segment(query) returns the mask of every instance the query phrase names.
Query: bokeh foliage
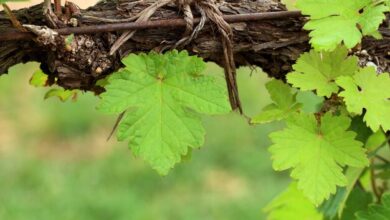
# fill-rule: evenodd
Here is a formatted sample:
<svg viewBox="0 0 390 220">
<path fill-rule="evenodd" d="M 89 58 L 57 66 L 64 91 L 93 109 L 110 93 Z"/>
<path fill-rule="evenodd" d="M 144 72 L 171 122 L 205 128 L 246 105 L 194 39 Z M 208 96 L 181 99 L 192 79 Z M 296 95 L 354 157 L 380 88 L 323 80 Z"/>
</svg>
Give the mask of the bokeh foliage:
<svg viewBox="0 0 390 220">
<path fill-rule="evenodd" d="M 132 157 L 125 143 L 118 143 L 114 140 L 105 141 L 115 119 L 100 114 L 94 109 L 99 99 L 91 94 L 80 95 L 77 102 L 70 101 L 62 103 L 57 99 L 42 100 L 47 89 L 28 86 L 29 77 L 37 68 L 38 64 L 26 64 L 12 68 L 9 75 L 3 76 L 0 80 L 0 158 L 0 219 L 15 220 L 29 219 L 49 220 L 56 219 L 60 220 L 77 219 L 89 220 L 110 219 L 159 219 L 163 220 L 232 219 L 265 219 L 265 215 L 261 210 L 276 194 L 284 189 L 288 183 L 287 175 L 274 172 L 271 167 L 270 156 L 266 149 L 270 145 L 267 133 L 281 127 L 278 123 L 262 126 L 250 126 L 244 118 L 234 114 L 204 120 L 207 133 L 205 146 L 192 154 L 191 161 L 179 164 L 167 177 L 161 177 L 140 159 Z M 271 102 L 264 85 L 268 80 L 260 71 L 252 72 L 248 69 L 241 69 L 238 74 L 245 111 L 252 116 L 263 107 Z M 221 69 L 210 63 L 207 72 L 218 73 L 222 81 L 223 77 Z"/>
</svg>

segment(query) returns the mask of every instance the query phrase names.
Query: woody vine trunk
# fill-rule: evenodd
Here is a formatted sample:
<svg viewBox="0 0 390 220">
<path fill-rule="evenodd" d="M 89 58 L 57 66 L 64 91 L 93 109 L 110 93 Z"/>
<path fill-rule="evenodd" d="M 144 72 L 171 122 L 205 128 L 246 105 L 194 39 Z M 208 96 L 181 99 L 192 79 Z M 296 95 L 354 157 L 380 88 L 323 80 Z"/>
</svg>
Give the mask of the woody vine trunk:
<svg viewBox="0 0 390 220">
<path fill-rule="evenodd" d="M 13 65 L 30 61 L 36 61 L 41 63 L 41 68 L 50 76 L 51 82 L 68 89 L 77 89 L 101 92 L 102 88 L 95 85 L 96 81 L 108 75 L 121 67 L 120 59 L 127 54 L 156 50 L 160 51 L 168 45 L 179 40 L 184 32 L 184 28 L 156 28 L 138 31 L 133 37 L 124 44 L 116 54 L 110 56 L 109 52 L 112 45 L 121 34 L 120 32 L 101 33 L 86 35 L 76 35 L 70 45 L 66 45 L 66 37 L 61 37 L 45 45 L 40 40 L 16 41 L 0 41 L 0 74 L 6 72 Z M 286 73 L 290 72 L 294 63 L 300 54 L 310 49 L 308 33 L 302 29 L 305 21 L 304 17 L 286 17 L 277 19 L 254 22 L 243 22 L 230 24 L 234 32 L 233 43 L 234 57 L 237 66 L 259 66 L 271 77 L 283 79 Z M 62 27 L 74 25 L 83 26 L 102 24 L 109 24 L 108 20 L 129 18 L 137 14 L 155 1 L 151 0 L 137 2 L 133 0 L 105 0 L 85 10 L 72 11 L 70 7 L 62 9 L 68 13 L 58 20 L 58 26 Z M 388 17 L 380 30 L 383 36 L 381 40 L 365 38 L 360 46 L 350 52 L 360 56 L 362 66 L 369 61 L 378 66 L 379 71 L 389 71 L 390 31 L 387 24 L 389 20 Z M 190 53 L 201 57 L 208 61 L 223 65 L 223 55 L 221 41 L 218 33 L 213 25 L 206 24 L 197 37 L 189 44 L 184 47 Z M 226 15 L 265 12 L 286 11 L 285 6 L 276 0 L 226 0 L 219 2 L 219 9 Z M 38 5 L 13 12 L 21 23 L 43 26 L 50 26 L 43 14 L 42 5 Z M 158 10 L 150 20 L 182 18 L 182 12 L 173 5 L 168 5 Z M 4 12 L 0 12 L 0 34 L 13 29 L 12 24 Z M 200 16 L 194 8 L 194 16 Z"/>
</svg>

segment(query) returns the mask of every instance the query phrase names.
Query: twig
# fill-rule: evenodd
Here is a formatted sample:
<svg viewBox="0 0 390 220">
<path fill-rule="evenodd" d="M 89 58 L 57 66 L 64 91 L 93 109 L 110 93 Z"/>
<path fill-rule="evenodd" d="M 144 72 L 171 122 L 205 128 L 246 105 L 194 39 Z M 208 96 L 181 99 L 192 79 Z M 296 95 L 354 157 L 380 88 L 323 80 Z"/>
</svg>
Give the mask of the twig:
<svg viewBox="0 0 390 220">
<path fill-rule="evenodd" d="M 388 144 L 387 144 L 389 147 L 389 151 L 390 149 L 390 131 L 388 131 L 387 133 L 386 131 L 387 140 Z"/>
<path fill-rule="evenodd" d="M 173 0 L 157 0 L 157 1 L 136 15 L 137 19 L 135 23 L 145 22 L 150 20 L 148 19 L 156 12 L 158 8 L 162 7 L 170 3 Z M 136 30 L 129 31 L 127 30 L 126 32 L 122 33 L 122 35 L 117 39 L 116 40 L 110 49 L 110 55 L 113 55 L 118 49 L 136 33 Z"/>
<path fill-rule="evenodd" d="M 116 23 L 131 22 L 137 19 L 137 17 L 133 17 L 122 19 L 113 19 L 98 17 L 87 15 L 83 15 L 82 18 L 84 19 L 88 19 L 102 22 L 111 23 Z"/>
<path fill-rule="evenodd" d="M 119 125 L 119 124 L 122 120 L 126 112 L 125 110 L 124 112 L 123 112 L 118 116 L 114 125 L 107 139 L 107 141 L 109 141 L 115 132 Z"/>
<path fill-rule="evenodd" d="M 78 27 L 70 27 L 58 29 L 53 30 L 61 35 L 80 34 L 88 34 L 119 31 L 136 30 L 158 28 L 166 28 L 185 27 L 186 23 L 184 19 L 164 19 L 166 20 L 161 20 L 141 22 L 119 23 L 98 25 Z M 224 20 L 229 23 L 250 22 L 254 22 L 264 20 L 270 20 L 283 18 L 290 17 L 298 17 L 302 16 L 300 11 L 282 11 L 278 12 L 253 13 L 249 14 L 227 15 L 223 16 Z M 30 33 L 23 33 L 19 31 L 12 30 L 3 32 L 0 36 L 0 41 L 32 40 L 35 36 Z M 200 22 L 200 18 L 194 18 L 194 24 L 198 24 Z"/>
<path fill-rule="evenodd" d="M 20 31 L 25 32 L 27 31 L 22 25 L 17 18 L 13 13 L 12 11 L 7 4 L 3 3 L 4 4 L 1 4 L 4 9 L 5 12 L 8 16 L 13 26 L 14 27 L 18 29 Z"/>
<path fill-rule="evenodd" d="M 61 0 L 54 0 L 54 4 L 55 14 L 58 16 L 62 14 L 62 11 Z"/>
<path fill-rule="evenodd" d="M 57 28 L 58 27 L 56 23 L 53 18 L 54 17 L 54 13 L 53 12 L 51 0 L 44 0 L 43 7 L 43 14 L 48 23 L 49 23 L 50 27 L 55 28 Z"/>
<path fill-rule="evenodd" d="M 380 160 L 385 163 L 390 164 L 390 161 L 383 157 L 379 155 L 375 155 L 375 159 L 376 158 Z"/>
</svg>

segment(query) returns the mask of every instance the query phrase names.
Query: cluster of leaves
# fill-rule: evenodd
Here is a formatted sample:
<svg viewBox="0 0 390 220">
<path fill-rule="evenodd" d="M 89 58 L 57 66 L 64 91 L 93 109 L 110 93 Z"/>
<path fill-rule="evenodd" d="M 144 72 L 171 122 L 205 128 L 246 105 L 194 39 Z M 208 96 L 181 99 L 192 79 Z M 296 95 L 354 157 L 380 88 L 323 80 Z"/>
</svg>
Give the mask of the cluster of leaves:
<svg viewBox="0 0 390 220">
<path fill-rule="evenodd" d="M 381 36 L 378 29 L 385 17 L 384 13 L 390 10 L 383 1 L 363 0 L 297 0 L 296 7 L 301 10 L 304 15 L 310 16 L 310 20 L 304 27 L 305 29 L 310 31 L 311 43 L 316 50 L 330 51 L 336 48 L 342 41 L 347 48 L 353 48 L 360 42 L 363 35 L 369 35 L 378 38 Z"/>
<path fill-rule="evenodd" d="M 386 145 L 388 140 L 384 134 L 390 130 L 390 73 L 377 73 L 375 67 L 359 67 L 357 56 L 348 56 L 351 49 L 358 45 L 364 35 L 380 38 L 379 27 L 385 17 L 384 13 L 389 11 L 390 1 L 354 0 L 298 0 L 295 6 L 311 19 L 303 27 L 310 32 L 312 50 L 301 55 L 293 67 L 293 71 L 287 75 L 287 82 L 294 88 L 275 80 L 268 83 L 267 88 L 274 103 L 264 108 L 261 113 L 253 118 L 252 123 L 265 123 L 276 120 L 283 120 L 286 124 L 285 129 L 269 134 L 273 144 L 269 149 L 272 155 L 274 170 L 291 170 L 291 177 L 295 180 L 288 189 L 267 206 L 265 211 L 269 213 L 268 218 L 272 220 L 287 219 L 298 217 L 292 219 L 390 219 L 390 195 L 385 194 L 380 198 L 375 185 L 363 184 L 366 180 L 365 176 L 370 175 L 371 183 L 378 177 L 371 175 L 380 169 L 381 178 L 386 182 L 388 178 L 388 166 L 376 167 L 372 163 L 370 169 L 374 172 L 367 172 L 370 158 L 376 156 L 380 148 Z M 304 112 L 304 104 L 296 100 L 297 89 L 301 91 L 312 91 L 325 99 L 321 108 L 315 114 Z M 382 205 L 370 205 L 374 193 L 378 200 L 382 199 Z"/>
<path fill-rule="evenodd" d="M 67 90 L 59 87 L 57 88 L 53 88 L 47 91 L 44 97 L 46 99 L 54 97 L 56 97 L 63 102 L 67 101 L 71 98 L 74 102 L 77 98 L 78 92 L 77 90 Z M 45 87 L 49 86 L 48 80 L 49 82 L 48 76 L 40 70 L 39 70 L 35 72 L 34 73 L 30 80 L 30 85 L 34 86 L 35 87 Z"/>
<path fill-rule="evenodd" d="M 314 50 L 303 54 L 293 67 L 294 71 L 287 75 L 288 84 L 278 80 L 271 80 L 266 86 L 274 103 L 265 107 L 261 113 L 252 119 L 252 123 L 259 124 L 282 120 L 286 122 L 286 127 L 282 130 L 270 133 L 273 144 L 270 148 L 274 170 L 292 170 L 291 177 L 296 180 L 286 193 L 279 197 L 266 208 L 270 215 L 270 219 L 282 219 L 294 210 L 302 210 L 302 214 L 311 219 L 322 219 L 326 213 L 334 217 L 339 210 L 339 216 L 346 216 L 342 212 L 358 180 L 369 163 L 365 145 L 371 134 L 378 135 L 390 130 L 388 112 L 390 112 L 390 78 L 387 73 L 377 74 L 374 67 L 359 67 L 357 57 L 348 55 L 348 50 L 344 47 L 337 47 L 334 51 L 318 52 Z M 118 127 L 118 140 L 129 140 L 129 146 L 134 154 L 149 162 L 155 170 L 164 175 L 192 149 L 200 147 L 203 143 L 204 130 L 201 124 L 200 113 L 211 115 L 228 113 L 230 109 L 226 89 L 213 77 L 202 73 L 205 64 L 199 57 L 189 56 L 186 52 L 171 51 L 164 54 L 153 53 L 136 55 L 132 54 L 121 61 L 126 67 L 109 77 L 98 109 L 103 112 L 116 114 L 126 112 Z M 304 110 L 307 103 L 298 101 L 297 96 L 299 90 L 316 92 L 316 96 L 322 96 L 320 108 L 313 112 Z M 337 99 L 338 103 L 327 108 L 327 102 Z M 315 208 L 321 205 L 325 211 L 321 213 Z M 376 144 L 370 151 L 376 150 L 380 144 Z M 361 126 L 367 134 L 360 130 Z"/>
<path fill-rule="evenodd" d="M 360 209 L 353 209 L 343 212 L 349 200 L 355 193 L 357 183 L 369 164 L 366 142 L 371 134 L 378 135 L 390 130 L 389 104 L 390 94 L 390 78 L 387 73 L 377 74 L 374 67 L 359 68 L 358 57 L 348 55 L 350 50 L 361 41 L 363 34 L 379 38 L 380 34 L 377 30 L 388 8 L 383 1 L 378 3 L 368 0 L 348 1 L 328 0 L 298 0 L 297 7 L 311 17 L 304 29 L 310 30 L 311 42 L 314 49 L 301 55 L 293 67 L 294 71 L 287 75 L 288 84 L 278 80 L 271 80 L 266 86 L 274 103 L 265 107 L 261 113 L 251 119 L 252 123 L 259 124 L 283 120 L 286 124 L 285 129 L 269 134 L 273 143 L 270 148 L 274 169 L 279 171 L 291 169 L 291 176 L 295 181 L 289 189 L 266 208 L 270 219 L 286 219 L 293 211 L 302 210 L 300 219 L 333 219 L 336 215 L 341 219 L 349 215 L 353 216 Z M 218 84 L 214 78 L 201 73 L 205 64 L 198 58 L 189 56 L 186 52 L 171 51 L 163 55 L 154 53 L 128 56 L 122 61 L 126 67 L 110 77 L 98 109 L 107 113 L 126 113 L 119 125 L 117 136 L 119 140 L 129 140 L 129 146 L 135 155 L 141 157 L 150 163 L 159 173 L 164 175 L 192 149 L 202 146 L 204 133 L 198 113 L 209 114 L 223 114 L 230 111 L 224 87 Z M 297 94 L 302 91 L 310 91 L 323 98 L 320 108 L 313 112 L 304 110 L 307 103 L 298 101 Z"/>
<path fill-rule="evenodd" d="M 270 212 L 269 219 L 285 219 L 280 216 L 289 216 L 293 210 L 300 210 L 300 206 L 307 207 L 302 212 L 307 219 L 317 219 L 305 201 L 298 205 L 290 201 L 294 195 L 294 200 L 299 200 L 303 197 L 314 205 L 330 206 L 334 209 L 330 219 L 339 211 L 340 220 L 347 200 L 356 183 L 369 163 L 366 151 L 375 152 L 386 139 L 382 138 L 372 148 L 367 147 L 373 142 L 367 142 L 371 134 L 384 136 L 384 132 L 389 131 L 390 109 L 390 77 L 388 73 L 377 74 L 374 67 L 359 67 L 357 57 L 348 55 L 346 47 L 338 47 L 332 52 L 317 52 L 313 50 L 302 55 L 293 67 L 294 71 L 287 75 L 287 82 L 302 91 L 315 91 L 317 95 L 325 98 L 321 108 L 315 113 L 309 113 L 304 110 L 305 103 L 298 102 L 296 98 L 297 90 L 279 80 L 271 80 L 266 86 L 274 103 L 265 107 L 261 113 L 252 119 L 253 123 L 264 123 L 281 120 L 285 121 L 286 125 L 285 129 L 269 134 L 273 144 L 269 149 L 272 155 L 274 169 L 278 171 L 292 169 L 291 177 L 297 181 L 288 190 L 269 205 L 266 211 Z M 334 99 L 339 100 L 336 105 L 327 107 L 327 103 Z M 298 191 L 303 195 L 297 196 Z M 322 211 L 326 214 L 326 208 Z"/>
</svg>

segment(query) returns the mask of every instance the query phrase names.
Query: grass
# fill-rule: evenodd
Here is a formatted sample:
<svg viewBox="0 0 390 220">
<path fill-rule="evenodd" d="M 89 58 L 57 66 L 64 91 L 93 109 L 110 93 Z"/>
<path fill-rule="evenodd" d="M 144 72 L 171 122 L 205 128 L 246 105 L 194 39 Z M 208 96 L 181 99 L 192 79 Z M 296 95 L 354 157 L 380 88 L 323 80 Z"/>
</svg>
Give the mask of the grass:
<svg viewBox="0 0 390 220">
<path fill-rule="evenodd" d="M 245 119 L 236 114 L 204 119 L 207 133 L 205 146 L 193 152 L 191 159 L 180 164 L 166 177 L 159 176 L 141 160 L 132 156 L 125 143 L 119 143 L 114 140 L 105 141 L 116 118 L 101 115 L 94 109 L 99 99 L 90 94 L 82 95 L 77 102 L 62 103 L 55 99 L 42 101 L 46 88 L 37 89 L 28 85 L 28 79 L 37 67 L 36 63 L 14 67 L 10 74 L 0 78 L 0 219 L 15 220 L 24 219 L 35 220 L 72 220 L 76 219 L 87 220 L 111 219 L 116 220 L 128 219 L 147 220 L 205 220 L 212 219 L 237 220 L 266 219 L 260 209 L 288 184 L 287 176 L 274 172 L 271 167 L 270 154 L 266 151 L 269 144 L 267 133 L 278 128 L 280 124 L 272 124 L 264 126 L 249 126 Z M 257 72 L 252 73 L 247 69 L 241 69 L 239 73 L 239 85 L 245 112 L 252 116 L 270 101 L 263 84 L 268 80 L 263 73 Z M 208 71 L 221 75 L 221 70 L 214 65 L 209 65 Z"/>
</svg>

